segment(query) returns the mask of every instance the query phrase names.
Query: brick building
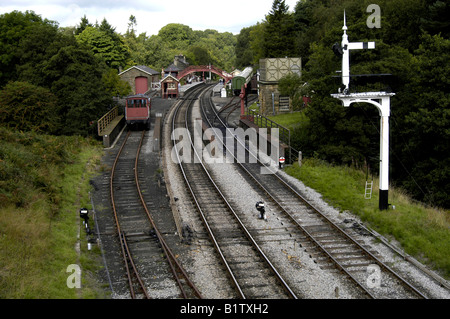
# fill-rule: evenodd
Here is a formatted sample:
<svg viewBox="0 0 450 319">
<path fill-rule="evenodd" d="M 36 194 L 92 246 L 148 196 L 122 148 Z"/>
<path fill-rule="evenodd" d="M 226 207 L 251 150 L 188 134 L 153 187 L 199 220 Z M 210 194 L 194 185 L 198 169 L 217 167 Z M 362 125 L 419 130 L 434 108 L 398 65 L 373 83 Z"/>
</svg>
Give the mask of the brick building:
<svg viewBox="0 0 450 319">
<path fill-rule="evenodd" d="M 159 87 L 160 73 L 146 66 L 140 66 L 134 66 L 120 73 L 119 74 L 120 78 L 125 81 L 129 83 L 133 90 L 134 94 L 145 94 L 153 88 Z"/>
</svg>

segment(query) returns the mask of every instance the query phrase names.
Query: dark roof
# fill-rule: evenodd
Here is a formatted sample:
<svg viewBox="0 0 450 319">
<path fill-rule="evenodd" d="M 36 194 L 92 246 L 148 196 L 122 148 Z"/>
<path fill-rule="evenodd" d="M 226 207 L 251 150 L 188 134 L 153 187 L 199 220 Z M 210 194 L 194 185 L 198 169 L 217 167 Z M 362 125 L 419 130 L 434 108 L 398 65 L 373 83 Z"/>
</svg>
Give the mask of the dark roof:
<svg viewBox="0 0 450 319">
<path fill-rule="evenodd" d="M 143 71 L 154 75 L 158 75 L 160 73 L 154 70 L 149 67 L 142 65 L 139 66 L 137 66 L 135 67 Z"/>
<path fill-rule="evenodd" d="M 163 70 L 166 72 L 178 72 L 181 70 L 176 66 L 174 65 L 176 64 L 172 64 Z"/>
<path fill-rule="evenodd" d="M 120 73 L 119 75 L 121 75 L 125 73 L 134 68 L 135 68 L 141 71 L 151 75 L 159 75 L 160 73 L 154 70 L 149 67 L 142 65 L 138 65 L 140 66 L 134 66 Z"/>
</svg>

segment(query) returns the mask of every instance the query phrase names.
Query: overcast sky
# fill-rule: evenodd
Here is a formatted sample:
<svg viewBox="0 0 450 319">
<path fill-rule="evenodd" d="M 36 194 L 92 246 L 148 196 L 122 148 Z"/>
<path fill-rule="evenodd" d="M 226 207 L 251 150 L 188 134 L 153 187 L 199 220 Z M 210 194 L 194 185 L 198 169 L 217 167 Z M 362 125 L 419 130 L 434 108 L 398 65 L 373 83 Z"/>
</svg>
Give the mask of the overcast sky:
<svg viewBox="0 0 450 319">
<path fill-rule="evenodd" d="M 271 9 L 273 0 L 225 0 L 219 1 L 191 0 L 76 0 L 0 0 L 0 14 L 16 10 L 21 11 L 31 10 L 47 19 L 57 21 L 61 27 L 78 25 L 85 14 L 90 23 L 100 22 L 105 18 L 120 33 L 124 34 L 127 29 L 130 15 L 135 15 L 137 22 L 137 34 L 144 32 L 149 36 L 157 33 L 164 26 L 170 23 L 179 23 L 187 25 L 196 30 L 214 29 L 220 32 L 231 32 L 237 35 L 243 27 L 247 27 L 262 21 Z M 298 0 L 286 0 L 289 10 L 293 11 Z"/>
</svg>

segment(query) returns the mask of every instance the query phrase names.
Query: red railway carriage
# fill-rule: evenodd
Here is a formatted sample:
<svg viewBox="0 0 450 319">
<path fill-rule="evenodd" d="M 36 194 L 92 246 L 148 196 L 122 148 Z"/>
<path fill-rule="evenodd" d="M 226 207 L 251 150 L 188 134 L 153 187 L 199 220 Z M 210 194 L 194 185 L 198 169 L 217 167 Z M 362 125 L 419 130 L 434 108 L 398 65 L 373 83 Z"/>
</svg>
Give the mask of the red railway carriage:
<svg viewBox="0 0 450 319">
<path fill-rule="evenodd" d="M 143 94 L 139 94 L 137 95 L 133 95 L 126 98 L 125 114 L 125 118 L 127 125 L 141 124 L 145 125 L 146 129 L 149 129 L 151 120 L 150 121 L 151 107 L 151 99 Z"/>
</svg>

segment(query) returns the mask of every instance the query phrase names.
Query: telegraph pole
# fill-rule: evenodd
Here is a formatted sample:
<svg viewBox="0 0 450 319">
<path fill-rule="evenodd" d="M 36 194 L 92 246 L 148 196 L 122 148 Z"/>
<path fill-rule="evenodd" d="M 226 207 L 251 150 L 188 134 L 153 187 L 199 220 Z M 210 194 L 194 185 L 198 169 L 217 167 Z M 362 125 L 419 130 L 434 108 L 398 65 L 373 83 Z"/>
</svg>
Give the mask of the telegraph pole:
<svg viewBox="0 0 450 319">
<path fill-rule="evenodd" d="M 375 49 L 375 42 L 356 42 L 352 43 L 348 41 L 345 11 L 344 13 L 344 22 L 341 46 L 338 50 L 342 57 L 342 76 L 343 92 L 339 88 L 339 93 L 330 95 L 333 97 L 339 99 L 343 102 L 343 107 L 348 107 L 353 103 L 368 103 L 377 107 L 380 115 L 380 172 L 379 201 L 379 210 L 387 210 L 389 206 L 388 200 L 389 180 L 389 127 L 390 105 L 390 97 L 396 93 L 378 92 L 350 93 L 350 50 L 365 49 Z"/>
</svg>

